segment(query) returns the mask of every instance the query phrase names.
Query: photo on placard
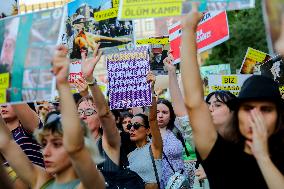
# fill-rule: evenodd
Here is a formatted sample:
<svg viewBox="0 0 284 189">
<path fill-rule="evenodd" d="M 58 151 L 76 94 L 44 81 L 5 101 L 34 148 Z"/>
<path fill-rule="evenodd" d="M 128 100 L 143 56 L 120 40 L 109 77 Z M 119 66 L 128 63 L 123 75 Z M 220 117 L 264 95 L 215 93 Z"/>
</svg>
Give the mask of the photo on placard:
<svg viewBox="0 0 284 189">
<path fill-rule="evenodd" d="M 163 61 L 168 55 L 169 48 L 169 44 L 161 45 L 163 44 L 152 44 L 149 49 L 150 51 L 150 67 L 153 72 L 157 75 L 166 75 L 167 73 L 167 72 L 164 67 Z"/>
<path fill-rule="evenodd" d="M 0 104 L 5 103 L 11 103 L 30 102 L 36 100 L 48 100 L 51 98 L 52 90 L 52 83 L 53 75 L 50 71 L 52 58 L 54 54 L 59 35 L 62 30 L 64 13 L 63 8 L 58 8 L 24 15 L 20 15 L 13 17 L 9 17 L 0 20 L 0 100 Z"/>
<path fill-rule="evenodd" d="M 6 19 L 1 22 L 0 21 L 0 25 L 2 29 L 0 29 L 0 53 L 1 51 L 0 62 L 1 72 L 10 72 L 14 60 L 14 56 L 16 45 L 16 44 L 18 33 L 19 21 L 21 20 L 17 17 L 10 19 Z"/>
<path fill-rule="evenodd" d="M 17 1 L 18 0 L 3 0 L 1 1 L 0 10 L 0 19 L 3 18 L 8 17 L 6 16 L 16 15 L 18 14 Z"/>
<path fill-rule="evenodd" d="M 100 49 L 103 49 L 103 53 L 114 52 L 112 48 L 122 45 L 128 45 L 132 46 L 133 36 L 133 27 L 131 21 L 118 21 L 116 17 L 109 18 L 107 12 L 109 9 L 112 14 L 112 0 L 99 0 L 95 1 L 89 0 L 78 0 L 68 4 L 68 17 L 66 23 L 66 34 L 67 42 L 71 59 L 81 59 L 81 52 L 88 54 L 93 51 L 98 44 L 100 44 Z M 99 11 L 105 11 L 106 13 L 100 16 L 105 16 L 105 19 L 101 18 L 97 21 L 94 16 Z"/>
</svg>

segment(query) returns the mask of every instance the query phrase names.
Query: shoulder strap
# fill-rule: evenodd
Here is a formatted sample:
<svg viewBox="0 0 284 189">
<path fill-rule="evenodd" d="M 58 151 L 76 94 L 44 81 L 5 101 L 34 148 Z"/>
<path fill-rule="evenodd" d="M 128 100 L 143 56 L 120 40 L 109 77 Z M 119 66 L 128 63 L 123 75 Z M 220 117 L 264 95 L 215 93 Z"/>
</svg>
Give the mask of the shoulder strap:
<svg viewBox="0 0 284 189">
<path fill-rule="evenodd" d="M 152 163 L 154 170 L 156 179 L 158 186 L 159 189 L 160 187 L 159 176 L 158 175 L 156 165 L 154 160 L 153 153 L 151 147 L 151 145 L 149 145 L 149 150 L 152 162 Z"/>
<path fill-rule="evenodd" d="M 45 189 L 56 181 L 55 180 L 54 178 L 49 180 L 45 183 L 43 183 L 45 184 L 41 186 L 40 189 Z"/>
<path fill-rule="evenodd" d="M 172 130 L 173 134 L 175 135 L 178 140 L 180 140 L 185 150 L 186 155 L 189 156 L 190 156 L 190 154 L 186 146 L 184 139 L 180 130 L 175 126 Z"/>
<path fill-rule="evenodd" d="M 163 150 L 163 155 L 170 166 L 170 167 L 175 174 L 175 171 L 172 165 L 169 161 L 165 153 L 164 152 Z"/>
</svg>

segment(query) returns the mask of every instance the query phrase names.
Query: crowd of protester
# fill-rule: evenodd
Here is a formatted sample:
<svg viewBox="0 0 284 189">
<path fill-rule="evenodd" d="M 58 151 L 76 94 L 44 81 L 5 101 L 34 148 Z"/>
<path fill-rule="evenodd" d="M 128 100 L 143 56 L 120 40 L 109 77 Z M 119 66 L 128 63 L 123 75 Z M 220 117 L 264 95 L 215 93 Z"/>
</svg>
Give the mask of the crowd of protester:
<svg viewBox="0 0 284 189">
<path fill-rule="evenodd" d="M 59 46 L 53 59 L 52 64 L 59 96 L 59 102 L 39 102 L 34 104 L 1 105 L 0 130 L 0 149 L 2 166 L 0 166 L 0 188 L 15 189 L 56 189 L 115 188 L 122 186 L 129 188 L 163 189 L 168 188 L 218 189 L 227 188 L 261 188 L 279 189 L 284 187 L 284 134 L 283 115 L 284 101 L 281 97 L 277 83 L 271 79 L 257 74 L 245 80 L 238 97 L 227 91 L 217 91 L 210 93 L 204 101 L 203 87 L 197 59 L 196 30 L 202 15 L 194 6 L 193 10 L 182 20 L 181 73 L 183 85 L 182 91 L 179 86 L 171 52 L 163 62 L 169 77 L 169 84 L 170 100 L 159 98 L 155 92 L 155 76 L 151 71 L 147 75 L 147 82 L 151 85 L 152 97 L 152 105 L 148 107 L 138 107 L 122 110 L 111 110 L 93 75 L 97 64 L 101 57 L 101 53 L 97 45 L 94 51 L 94 55 L 90 58 L 82 57 L 82 78 L 76 82 L 80 86 L 79 93 L 72 95 L 68 81 L 68 68 L 70 61 L 66 56 L 68 51 L 65 46 Z M 279 53 L 284 54 L 284 28 L 276 47 Z M 183 186 L 173 187 L 181 177 Z M 173 180 L 175 174 L 180 177 Z"/>
</svg>

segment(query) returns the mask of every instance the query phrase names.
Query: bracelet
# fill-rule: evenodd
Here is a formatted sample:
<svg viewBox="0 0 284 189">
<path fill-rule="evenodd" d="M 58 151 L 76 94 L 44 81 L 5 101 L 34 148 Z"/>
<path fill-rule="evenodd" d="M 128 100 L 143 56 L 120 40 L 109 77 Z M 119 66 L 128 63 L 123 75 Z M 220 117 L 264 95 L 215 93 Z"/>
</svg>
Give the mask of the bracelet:
<svg viewBox="0 0 284 189">
<path fill-rule="evenodd" d="M 95 77 L 93 80 L 93 81 L 90 82 L 86 81 L 88 86 L 93 86 L 97 84 L 97 81 Z"/>
</svg>

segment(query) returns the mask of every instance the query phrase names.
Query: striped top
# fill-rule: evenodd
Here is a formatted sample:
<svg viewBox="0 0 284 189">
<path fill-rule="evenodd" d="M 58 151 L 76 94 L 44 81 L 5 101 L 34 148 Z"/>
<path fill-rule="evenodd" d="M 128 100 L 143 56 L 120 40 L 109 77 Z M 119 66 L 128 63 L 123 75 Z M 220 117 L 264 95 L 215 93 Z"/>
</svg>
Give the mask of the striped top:
<svg viewBox="0 0 284 189">
<path fill-rule="evenodd" d="M 33 137 L 32 133 L 31 133 L 24 129 L 24 128 L 20 123 L 20 126 L 11 131 L 14 139 L 16 142 L 21 148 L 33 164 L 40 165 L 38 166 L 44 167 L 43 155 L 42 155 L 41 151 L 41 147 Z M 5 161 L 4 165 L 8 165 L 7 161 L 6 163 Z M 40 128 L 42 125 L 42 123 L 40 123 L 39 126 Z"/>
</svg>

